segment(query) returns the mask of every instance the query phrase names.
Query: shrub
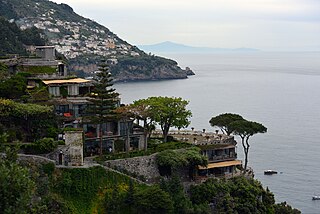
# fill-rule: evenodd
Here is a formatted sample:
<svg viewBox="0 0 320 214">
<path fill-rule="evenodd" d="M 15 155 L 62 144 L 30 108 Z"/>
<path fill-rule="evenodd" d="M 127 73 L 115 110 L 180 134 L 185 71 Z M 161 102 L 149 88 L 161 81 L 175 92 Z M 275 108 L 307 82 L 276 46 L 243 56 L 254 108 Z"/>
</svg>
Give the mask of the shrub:
<svg viewBox="0 0 320 214">
<path fill-rule="evenodd" d="M 56 140 L 55 142 L 53 138 L 45 138 L 41 139 L 35 142 L 35 146 L 39 153 L 48 153 L 53 151 L 57 148 L 58 144 L 58 143 Z"/>
<path fill-rule="evenodd" d="M 49 176 L 51 177 L 55 169 L 55 164 L 51 162 L 50 163 L 44 164 L 42 165 L 42 169 L 44 173 L 45 173 Z"/>
<path fill-rule="evenodd" d="M 152 187 L 144 189 L 139 189 L 134 195 L 134 205 L 138 213 L 151 213 L 149 214 L 156 213 L 169 213 L 173 211 L 173 203 L 169 194 L 166 192 L 162 190 L 157 186 L 152 186 Z"/>
</svg>

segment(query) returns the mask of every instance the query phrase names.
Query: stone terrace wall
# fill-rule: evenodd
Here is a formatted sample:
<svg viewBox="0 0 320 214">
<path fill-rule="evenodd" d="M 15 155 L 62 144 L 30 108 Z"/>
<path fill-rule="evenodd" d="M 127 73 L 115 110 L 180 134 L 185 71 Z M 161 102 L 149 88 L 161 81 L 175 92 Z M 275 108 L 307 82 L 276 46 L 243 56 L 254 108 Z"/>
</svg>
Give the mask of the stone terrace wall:
<svg viewBox="0 0 320 214">
<path fill-rule="evenodd" d="M 32 155 L 18 154 L 18 158 L 17 159 L 20 164 L 28 166 L 30 165 L 37 166 L 49 163 L 55 163 L 54 161 L 44 157 L 35 155 Z M 0 153 L 0 158 L 4 158 L 5 154 L 4 153 Z"/>
<path fill-rule="evenodd" d="M 115 169 L 119 171 L 126 171 L 130 173 L 130 174 L 134 174 L 138 176 L 143 176 L 146 180 L 147 183 L 151 183 L 158 179 L 160 176 L 156 162 L 156 154 L 152 154 L 154 155 L 131 158 L 115 160 L 107 161 L 103 164 L 109 167 Z"/>
<path fill-rule="evenodd" d="M 41 165 L 49 163 L 54 163 L 55 165 L 55 162 L 54 161 L 44 157 L 40 156 L 33 155 L 29 155 L 19 154 L 18 157 L 18 161 L 21 163 L 28 163 L 34 165 Z"/>
</svg>

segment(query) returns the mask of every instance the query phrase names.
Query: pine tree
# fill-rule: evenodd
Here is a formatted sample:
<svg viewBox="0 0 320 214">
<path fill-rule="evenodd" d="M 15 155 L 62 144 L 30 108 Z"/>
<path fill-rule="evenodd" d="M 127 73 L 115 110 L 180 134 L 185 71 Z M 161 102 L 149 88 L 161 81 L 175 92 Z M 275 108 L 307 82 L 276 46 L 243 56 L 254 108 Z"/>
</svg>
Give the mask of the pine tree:
<svg viewBox="0 0 320 214">
<path fill-rule="evenodd" d="M 118 98 L 119 94 L 115 92 L 115 88 L 112 88 L 113 85 L 111 75 L 108 71 L 108 67 L 106 63 L 106 60 L 102 60 L 99 66 L 99 71 L 100 71 L 95 79 L 94 88 L 88 100 L 90 103 L 87 110 L 88 118 L 91 123 L 99 125 L 100 150 L 100 155 L 102 155 L 102 148 L 103 138 L 102 125 L 108 121 L 114 118 L 114 110 L 118 102 Z"/>
</svg>

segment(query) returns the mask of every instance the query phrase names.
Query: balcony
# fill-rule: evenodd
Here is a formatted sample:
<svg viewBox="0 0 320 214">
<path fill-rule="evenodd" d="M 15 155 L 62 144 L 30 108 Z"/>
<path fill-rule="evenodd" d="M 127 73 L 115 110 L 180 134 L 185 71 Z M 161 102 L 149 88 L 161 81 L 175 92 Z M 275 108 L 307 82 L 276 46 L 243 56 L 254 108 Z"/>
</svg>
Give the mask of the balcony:
<svg viewBox="0 0 320 214">
<path fill-rule="evenodd" d="M 237 158 L 237 153 L 232 153 L 234 154 L 224 155 L 217 155 L 209 157 L 208 156 L 208 161 L 210 162 L 214 162 L 223 160 L 225 161 L 229 160 L 233 160 Z"/>
</svg>

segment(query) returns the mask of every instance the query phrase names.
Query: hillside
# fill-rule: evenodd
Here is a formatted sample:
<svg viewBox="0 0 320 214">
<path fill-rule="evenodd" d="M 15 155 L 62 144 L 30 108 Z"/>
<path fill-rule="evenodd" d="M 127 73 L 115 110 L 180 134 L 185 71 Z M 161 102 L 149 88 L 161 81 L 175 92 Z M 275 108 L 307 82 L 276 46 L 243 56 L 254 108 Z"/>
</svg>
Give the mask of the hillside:
<svg viewBox="0 0 320 214">
<path fill-rule="evenodd" d="M 69 70 L 80 72 L 87 75 L 91 72 L 97 70 L 97 65 L 101 58 L 106 58 L 112 61 L 111 71 L 114 75 L 116 81 L 135 80 L 186 78 L 188 73 L 171 60 L 149 55 L 132 45 L 121 39 L 107 28 L 89 19 L 83 17 L 74 12 L 72 8 L 65 4 L 59 4 L 46 0 L 0 0 L 0 15 L 13 22 L 13 21 L 23 30 L 35 27 L 41 30 L 47 41 L 47 45 L 54 45 L 59 53 L 63 54 L 69 60 Z M 153 67 L 148 66 L 136 65 L 135 58 L 139 61 L 147 59 L 152 63 Z"/>
<path fill-rule="evenodd" d="M 0 18 L 0 56 L 3 56 L 7 54 L 13 54 L 26 55 L 28 54 L 25 48 L 26 45 L 43 45 L 45 44 L 45 40 L 40 37 L 40 30 L 36 28 L 35 27 L 24 30 L 20 30 L 16 24 L 15 23 L 11 23 L 5 19 L 1 17 Z"/>
</svg>

